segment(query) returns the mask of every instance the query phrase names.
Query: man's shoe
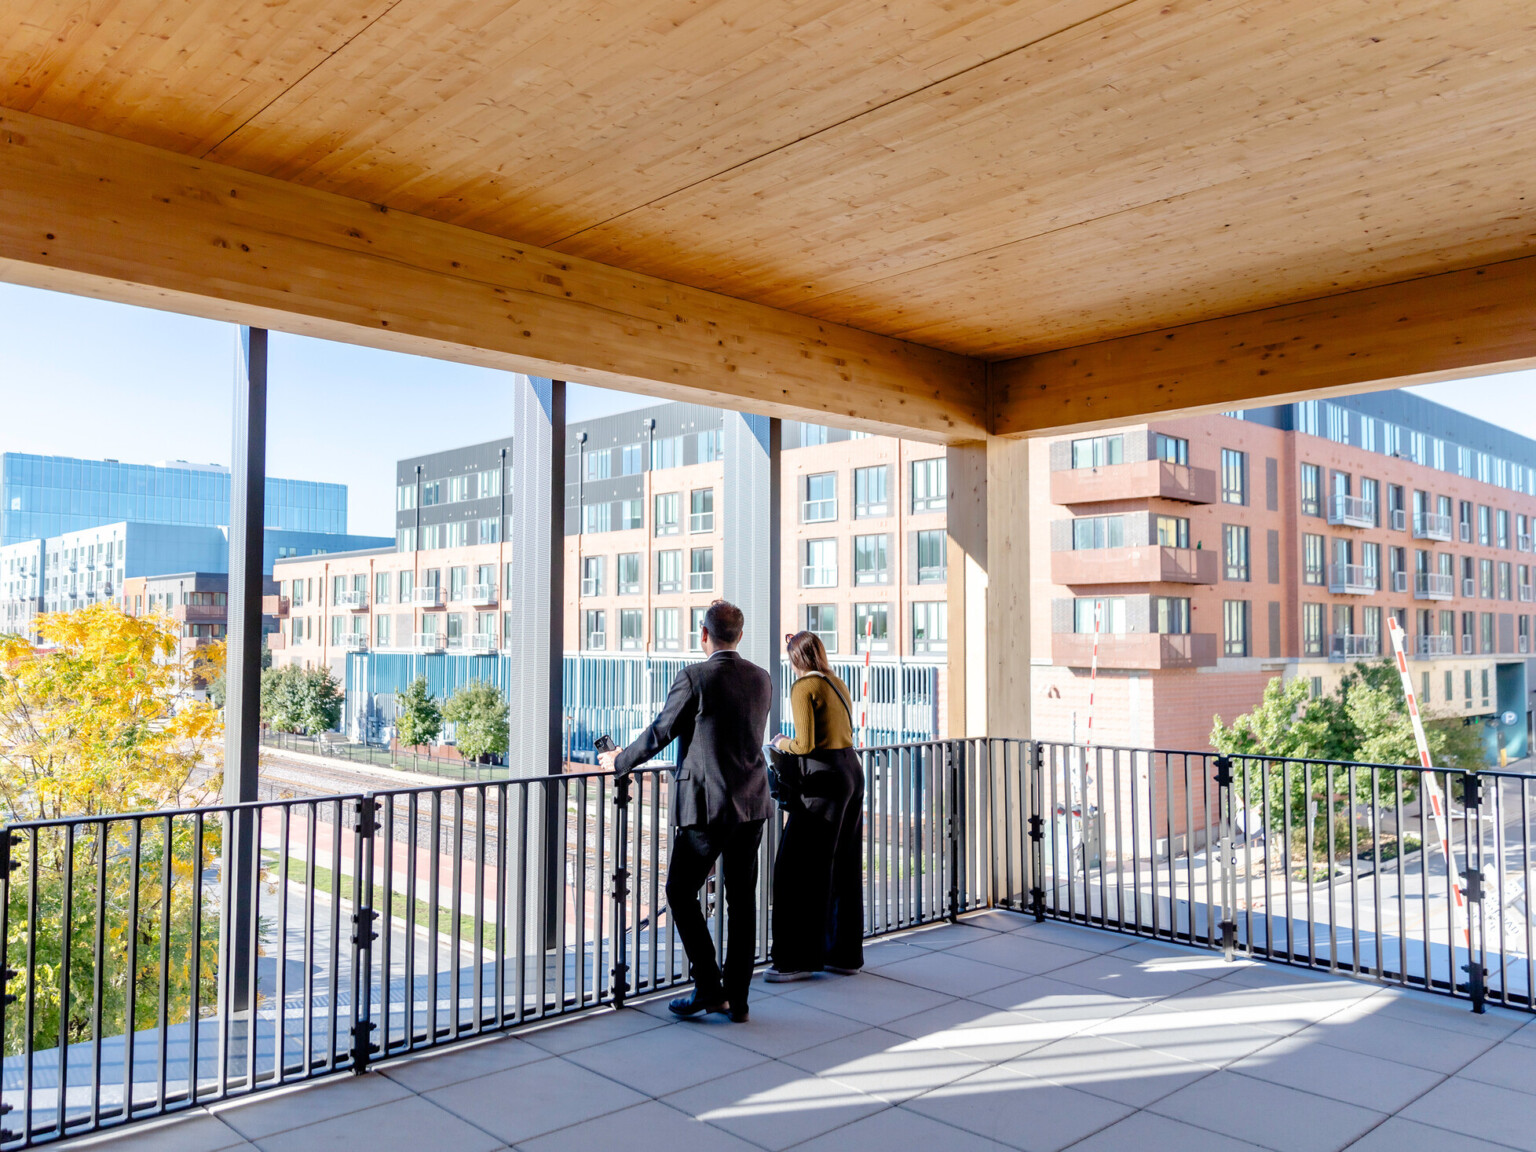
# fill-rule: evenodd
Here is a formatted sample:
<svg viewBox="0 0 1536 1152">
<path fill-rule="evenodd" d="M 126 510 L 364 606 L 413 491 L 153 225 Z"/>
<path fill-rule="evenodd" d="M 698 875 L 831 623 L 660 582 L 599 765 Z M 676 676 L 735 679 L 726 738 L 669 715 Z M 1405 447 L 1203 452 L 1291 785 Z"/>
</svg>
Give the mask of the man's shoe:
<svg viewBox="0 0 1536 1152">
<path fill-rule="evenodd" d="M 825 971 L 838 975 L 845 976 L 850 976 L 858 973 L 862 969 L 858 968 L 841 967 L 832 965 L 825 965 Z"/>
<path fill-rule="evenodd" d="M 781 983 L 801 981 L 813 978 L 815 973 L 808 971 L 783 971 L 770 967 L 764 974 L 765 983 Z"/>
<path fill-rule="evenodd" d="M 728 1012 L 729 1020 L 733 1023 L 746 1023 L 749 1019 L 749 1008 L 744 1004 L 739 1007 L 733 1005 L 729 1007 Z"/>
<path fill-rule="evenodd" d="M 706 1013 L 726 1012 L 728 1008 L 727 1002 L 721 997 L 711 999 L 702 997 L 696 989 L 690 996 L 676 998 L 670 1001 L 668 1006 L 670 1011 L 677 1016 L 687 1018 Z"/>
</svg>

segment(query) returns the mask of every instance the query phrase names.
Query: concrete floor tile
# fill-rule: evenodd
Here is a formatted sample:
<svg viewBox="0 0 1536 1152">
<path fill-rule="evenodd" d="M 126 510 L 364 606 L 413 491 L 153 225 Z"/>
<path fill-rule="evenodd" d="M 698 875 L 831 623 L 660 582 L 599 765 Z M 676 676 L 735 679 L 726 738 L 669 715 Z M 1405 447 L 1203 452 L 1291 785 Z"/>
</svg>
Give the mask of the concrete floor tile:
<svg viewBox="0 0 1536 1152">
<path fill-rule="evenodd" d="M 660 1103 L 649 1101 L 621 1111 L 609 1114 L 519 1144 L 519 1152 L 590 1152 L 601 1149 L 629 1152 L 755 1152 L 754 1146 L 734 1135 Z"/>
<path fill-rule="evenodd" d="M 1072 1147 L 1071 1152 L 1254 1152 L 1259 1146 L 1148 1112 L 1139 1112 L 1098 1132 Z"/>
<path fill-rule="evenodd" d="M 1025 974 L 1039 974 L 1087 960 L 1096 954 L 1048 941 L 1033 939 L 1018 933 L 1009 933 L 986 940 L 975 941 L 950 949 L 947 954 L 983 962 Z"/>
<path fill-rule="evenodd" d="M 360 1148 L 373 1152 L 417 1152 L 429 1148 L 450 1148 L 457 1152 L 497 1152 L 503 1142 L 422 1098 L 412 1096 L 305 1126 L 276 1133 L 254 1142 L 261 1152 L 354 1152 Z"/>
<path fill-rule="evenodd" d="M 548 1053 L 533 1045 L 513 1037 L 499 1037 L 483 1042 L 475 1042 L 420 1054 L 377 1067 L 379 1073 L 415 1092 L 420 1092 L 533 1062 L 547 1057 Z"/>
<path fill-rule="evenodd" d="M 985 939 L 996 934 L 993 930 L 964 923 L 951 924 L 943 923 L 918 928 L 903 934 L 901 938 L 904 942 L 932 950 L 946 950 L 959 944 Z"/>
<path fill-rule="evenodd" d="M 1138 938 L 1121 933 L 1050 920 L 1038 923 L 1027 916 L 1023 925 L 1013 930 L 1014 933 L 1098 954 L 1116 951 Z"/>
<path fill-rule="evenodd" d="M 1018 980 L 1018 971 L 958 956 L 952 949 L 902 961 L 881 969 L 880 976 L 952 996 L 968 996 Z"/>
<path fill-rule="evenodd" d="M 1494 1147 L 1484 1140 L 1419 1123 L 1399 1117 L 1390 1118 L 1349 1146 L 1349 1152 L 1493 1152 Z"/>
<path fill-rule="evenodd" d="M 1482 1038 L 1502 1040 L 1519 1031 L 1530 1021 L 1527 1014 L 1491 1006 L 1482 1014 L 1473 1013 L 1467 1001 L 1396 988 L 1383 989 L 1371 1002 L 1373 1014 Z"/>
<path fill-rule="evenodd" d="M 1491 1049 L 1455 1073 L 1459 1077 L 1536 1095 L 1536 1049 L 1505 1042 Z"/>
<path fill-rule="evenodd" d="M 1402 1118 L 1530 1152 L 1536 1152 L 1536 1108 L 1529 1094 L 1459 1077 L 1453 1077 L 1420 1098 L 1401 1112 Z"/>
<path fill-rule="evenodd" d="M 1386 1114 L 1228 1072 L 1220 1072 L 1195 1083 L 1149 1106 L 1152 1112 L 1282 1152 L 1337 1152 L 1383 1121 Z"/>
<path fill-rule="evenodd" d="M 913 1111 L 1025 1152 L 1056 1152 L 1134 1113 L 1132 1108 L 1107 1099 L 1014 1072 L 1005 1067 L 987 1068 L 904 1103 L 903 1110 Z"/>
<path fill-rule="evenodd" d="M 886 1102 L 898 1103 L 986 1067 L 986 1063 L 958 1051 L 928 1046 L 884 1030 L 872 1029 L 784 1057 L 783 1062 L 821 1077 L 834 1079 Z"/>
<path fill-rule="evenodd" d="M 642 1094 L 559 1057 L 551 1058 L 423 1094 L 425 1098 L 510 1145 L 641 1103 L 646 1099 Z"/>
<path fill-rule="evenodd" d="M 947 1048 L 989 1063 L 1006 1062 L 1078 1031 L 1086 1024 L 1079 1020 L 1040 1021 L 1024 1014 L 995 1009 L 969 1000 L 959 1000 L 888 1023 L 884 1028 L 927 1046 Z"/>
<path fill-rule="evenodd" d="M 651 1097 L 658 1097 L 763 1062 L 765 1056 L 709 1035 L 713 1025 L 683 1024 L 643 1032 L 595 1047 L 579 1049 L 563 1058 Z M 752 1024 L 731 1024 L 721 1016 L 719 1028 L 750 1029 Z"/>
<path fill-rule="evenodd" d="M 557 1021 L 547 1026 L 519 1034 L 520 1039 L 551 1054 L 560 1055 L 584 1047 L 588 1047 L 661 1026 L 668 1022 L 636 1009 L 627 1008 L 622 1010 L 606 1010 L 574 1019 Z"/>
<path fill-rule="evenodd" d="M 1010 1070 L 1072 1088 L 1140 1109 L 1214 1072 L 1211 1066 L 1190 1062 L 1159 1051 L 1145 1049 L 1103 1037 L 1078 1036 L 1052 1042 L 1004 1064 Z"/>
<path fill-rule="evenodd" d="M 1026 914 L 999 909 L 991 909 L 962 916 L 959 922 L 965 925 L 1000 932 L 1010 932 L 1034 923 L 1033 918 Z"/>
<path fill-rule="evenodd" d="M 1295 1034 L 1299 1038 L 1370 1055 L 1389 1053 L 1394 1061 L 1442 1073 L 1453 1073 L 1494 1047 L 1493 1037 L 1482 1038 L 1431 1027 L 1369 1012 L 1371 1001 L 1350 1008 Z"/>
<path fill-rule="evenodd" d="M 864 1030 L 866 1026 L 861 1022 L 818 1009 L 784 997 L 773 997 L 751 1006 L 749 1021 L 744 1024 L 733 1024 L 723 1018 L 719 1027 L 709 1027 L 709 1035 L 767 1057 L 778 1057 Z"/>
<path fill-rule="evenodd" d="M 1307 999 L 1281 990 L 1249 988 L 1220 981 L 1213 981 L 1191 990 L 1155 1001 L 1140 1011 L 1147 1015 L 1177 1015 L 1187 1020 L 1202 1019 L 1243 1023 L 1280 1035 L 1290 1035 L 1343 1011 L 1352 1002 L 1329 999 Z"/>
<path fill-rule="evenodd" d="M 947 1002 L 955 997 L 882 977 L 875 973 L 861 973 L 855 977 L 821 980 L 792 985 L 793 990 L 786 994 L 792 1000 L 872 1025 L 879 1025 Z"/>
<path fill-rule="evenodd" d="M 796 1147 L 795 1152 L 1006 1152 L 1008 1146 L 900 1108 L 890 1108 L 840 1128 Z"/>
<path fill-rule="evenodd" d="M 222 1121 L 246 1138 L 255 1141 L 274 1133 L 377 1107 L 412 1095 L 410 1090 L 394 1080 L 376 1073 L 361 1076 L 346 1075 L 319 1080 L 291 1089 L 281 1089 L 211 1106 L 210 1111 Z"/>
<path fill-rule="evenodd" d="M 180 1115 L 159 1120 L 136 1123 L 120 1131 L 110 1131 L 93 1136 L 76 1138 L 67 1146 L 73 1149 L 90 1149 L 104 1152 L 248 1152 L 254 1147 L 237 1132 L 216 1117 L 199 1108 Z"/>
<path fill-rule="evenodd" d="M 1143 998 L 1159 998 L 1190 990 L 1210 981 L 1212 976 L 1167 968 L 1152 962 L 1134 962 L 1101 955 L 1073 966 L 1055 971 L 1052 976 L 1065 982 L 1126 997 Z"/>
<path fill-rule="evenodd" d="M 817 1076 L 787 1064 L 772 1061 L 662 1098 L 664 1103 L 773 1152 L 795 1145 L 891 1106 L 836 1080 Z"/>
<path fill-rule="evenodd" d="M 1157 1014 L 1139 1011 L 1092 1026 L 1079 1034 L 1085 1036 L 1103 1036 L 1140 1047 L 1164 1052 L 1186 1060 L 1219 1068 L 1266 1048 L 1280 1039 L 1277 1034 L 1248 1024 L 1230 1023 L 1201 1015 Z"/>
<path fill-rule="evenodd" d="M 1383 1112 L 1395 1113 L 1443 1081 L 1444 1075 L 1377 1056 L 1348 1051 L 1290 1036 L 1228 1066 L 1230 1071 Z"/>
<path fill-rule="evenodd" d="M 989 1006 L 1023 1013 L 1041 1020 L 1078 1020 L 1086 1024 L 1109 1019 L 1142 1009 L 1148 1002 L 1135 998 L 1065 982 L 1050 976 L 1036 976 L 975 994 L 968 999 Z"/>
</svg>

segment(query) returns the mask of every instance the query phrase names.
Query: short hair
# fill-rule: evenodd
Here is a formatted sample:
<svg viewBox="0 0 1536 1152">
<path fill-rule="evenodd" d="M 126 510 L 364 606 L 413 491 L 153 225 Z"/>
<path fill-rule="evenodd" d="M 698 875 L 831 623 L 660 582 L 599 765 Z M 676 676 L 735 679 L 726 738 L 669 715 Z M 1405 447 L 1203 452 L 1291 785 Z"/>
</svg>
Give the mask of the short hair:
<svg viewBox="0 0 1536 1152">
<path fill-rule="evenodd" d="M 744 627 L 744 616 L 740 608 L 722 599 L 716 599 L 706 610 L 703 622 L 703 626 L 715 642 L 728 646 L 740 642 Z"/>
</svg>

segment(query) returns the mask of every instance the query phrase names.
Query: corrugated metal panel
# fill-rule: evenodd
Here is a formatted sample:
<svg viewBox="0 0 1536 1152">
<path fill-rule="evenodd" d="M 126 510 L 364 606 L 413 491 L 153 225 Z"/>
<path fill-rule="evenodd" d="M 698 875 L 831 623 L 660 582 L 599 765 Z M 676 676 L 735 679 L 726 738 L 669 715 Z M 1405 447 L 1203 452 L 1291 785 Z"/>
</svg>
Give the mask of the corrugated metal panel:
<svg viewBox="0 0 1536 1152">
<path fill-rule="evenodd" d="M 723 424 L 724 476 L 722 498 L 722 596 L 742 609 L 746 622 L 740 651 L 746 658 L 766 669 L 779 648 L 776 638 L 769 636 L 771 533 L 777 528 L 769 521 L 769 420 L 765 417 L 727 411 Z"/>
<path fill-rule="evenodd" d="M 512 776 L 546 775 L 549 767 L 548 728 L 551 708 L 560 708 L 560 698 L 552 698 L 548 671 L 549 659 L 551 567 L 554 558 L 551 543 L 552 476 L 554 464 L 552 417 L 553 387 L 550 380 L 516 374 L 513 378 L 513 490 L 508 504 L 511 524 L 507 542 L 518 577 L 504 589 L 503 608 L 507 622 L 509 725 L 514 735 L 509 748 L 509 768 Z"/>
</svg>

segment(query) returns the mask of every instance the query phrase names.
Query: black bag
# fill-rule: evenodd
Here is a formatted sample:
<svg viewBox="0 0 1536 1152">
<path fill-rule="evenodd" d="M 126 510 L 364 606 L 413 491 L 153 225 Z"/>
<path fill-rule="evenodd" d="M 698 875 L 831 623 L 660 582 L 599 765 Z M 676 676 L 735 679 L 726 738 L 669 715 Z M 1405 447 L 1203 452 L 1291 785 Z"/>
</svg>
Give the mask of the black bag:
<svg viewBox="0 0 1536 1152">
<path fill-rule="evenodd" d="M 770 744 L 764 746 L 770 793 L 781 807 L 790 808 L 798 805 L 802 795 L 803 762 L 800 756 L 781 750 Z"/>
</svg>

